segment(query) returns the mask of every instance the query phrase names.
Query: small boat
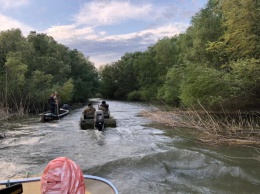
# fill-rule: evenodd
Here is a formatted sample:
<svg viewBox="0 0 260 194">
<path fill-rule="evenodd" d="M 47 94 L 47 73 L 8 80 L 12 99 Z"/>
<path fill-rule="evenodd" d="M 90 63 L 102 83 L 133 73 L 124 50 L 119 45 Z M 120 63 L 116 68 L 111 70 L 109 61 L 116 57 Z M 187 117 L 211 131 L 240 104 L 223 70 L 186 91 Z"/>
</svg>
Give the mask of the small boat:
<svg viewBox="0 0 260 194">
<path fill-rule="evenodd" d="M 0 194 L 8 194 L 13 193 L 18 194 L 22 193 L 27 194 L 40 194 L 40 177 L 37 177 L 33 178 L 28 178 L 16 179 L 0 181 Z M 109 181 L 103 178 L 96 176 L 88 175 L 84 175 L 84 180 L 86 187 L 86 194 L 118 194 L 118 192 L 115 186 Z"/>
<path fill-rule="evenodd" d="M 39 114 L 40 116 L 40 121 L 43 122 L 55 120 L 59 120 L 59 119 L 68 115 L 69 114 L 69 110 L 70 109 L 66 108 L 62 107 L 64 108 L 60 108 L 59 114 L 54 114 L 49 111 L 44 113 Z"/>
<path fill-rule="evenodd" d="M 100 131 L 101 131 L 105 128 L 110 127 L 116 127 L 116 119 L 112 116 L 111 116 L 109 111 L 100 110 L 96 110 L 94 114 L 86 114 L 82 113 L 80 120 L 80 125 L 81 129 L 97 129 Z"/>
</svg>

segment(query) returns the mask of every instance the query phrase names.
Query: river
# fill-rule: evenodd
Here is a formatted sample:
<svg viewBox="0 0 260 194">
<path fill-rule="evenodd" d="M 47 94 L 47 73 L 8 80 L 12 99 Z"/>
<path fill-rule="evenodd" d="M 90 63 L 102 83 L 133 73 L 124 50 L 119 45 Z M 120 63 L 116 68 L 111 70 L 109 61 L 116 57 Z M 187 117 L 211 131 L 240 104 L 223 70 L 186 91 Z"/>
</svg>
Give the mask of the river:
<svg viewBox="0 0 260 194">
<path fill-rule="evenodd" d="M 79 121 L 83 108 L 73 109 L 69 115 L 57 121 L 46 123 L 39 122 L 39 118 L 35 116 L 20 120 L 12 121 L 1 121 L 0 132 L 5 133 L 6 138 L 0 140 L 0 180 L 29 175 L 39 175 L 44 169 L 50 160 L 60 156 L 65 156 L 79 164 L 84 174 L 88 174 L 106 178 L 115 185 L 120 194 L 161 194 L 214 193 L 233 194 L 242 193 L 251 194 L 260 192 L 260 162 L 252 159 L 259 153 L 253 148 L 234 148 L 226 147 L 216 148 L 198 144 L 192 139 L 196 134 L 187 129 L 168 129 L 160 126 L 152 125 L 149 119 L 137 116 L 139 112 L 153 108 L 146 104 L 115 101 L 106 101 L 110 106 L 110 112 L 117 120 L 117 128 L 107 128 L 103 131 L 93 130 L 80 130 Z"/>
</svg>

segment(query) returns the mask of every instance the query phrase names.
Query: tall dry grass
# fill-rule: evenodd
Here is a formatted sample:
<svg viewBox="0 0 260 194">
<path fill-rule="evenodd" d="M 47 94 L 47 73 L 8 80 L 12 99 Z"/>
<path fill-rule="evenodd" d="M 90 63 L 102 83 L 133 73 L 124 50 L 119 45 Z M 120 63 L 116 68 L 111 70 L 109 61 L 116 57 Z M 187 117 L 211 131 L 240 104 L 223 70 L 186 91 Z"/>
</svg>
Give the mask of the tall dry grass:
<svg viewBox="0 0 260 194">
<path fill-rule="evenodd" d="M 260 147 L 260 114 L 251 113 L 233 112 L 225 112 L 227 111 L 215 112 L 206 110 L 201 104 L 201 110 L 190 109 L 185 108 L 179 109 L 173 108 L 165 104 L 165 106 L 160 106 L 158 109 L 158 106 L 154 105 L 154 111 L 145 112 L 141 113 L 141 116 L 149 117 L 154 121 L 160 123 L 173 127 L 182 127 L 194 129 L 198 130 L 201 132 L 197 140 L 202 143 L 205 143 L 216 146 L 222 145 L 237 146 L 251 146 Z"/>
</svg>

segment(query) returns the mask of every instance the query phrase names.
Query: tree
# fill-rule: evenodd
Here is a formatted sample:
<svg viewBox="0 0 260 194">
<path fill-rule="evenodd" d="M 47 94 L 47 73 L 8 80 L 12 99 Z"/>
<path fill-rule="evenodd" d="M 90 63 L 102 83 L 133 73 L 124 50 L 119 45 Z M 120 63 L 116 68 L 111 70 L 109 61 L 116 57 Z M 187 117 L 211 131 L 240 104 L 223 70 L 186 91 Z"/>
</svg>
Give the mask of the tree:
<svg viewBox="0 0 260 194">
<path fill-rule="evenodd" d="M 7 103 L 10 104 L 7 106 L 15 109 L 22 114 L 24 114 L 24 107 L 26 103 L 27 97 L 26 92 L 27 94 L 26 86 L 26 82 L 25 75 L 27 71 L 27 65 L 21 62 L 21 54 L 17 52 L 16 53 L 12 52 L 9 52 L 7 56 L 6 63 L 5 62 L 6 74 L 6 95 L 8 99 Z M 11 107 L 11 103 L 13 106 Z"/>
<path fill-rule="evenodd" d="M 29 89 L 30 103 L 34 110 L 36 110 L 36 112 L 43 110 L 46 108 L 47 100 L 49 97 L 51 93 L 53 93 L 52 85 L 52 81 L 53 77 L 51 74 L 45 74 L 42 72 L 38 70 L 37 70 L 33 72 L 32 71 L 32 76 L 30 81 L 29 84 Z"/>
<path fill-rule="evenodd" d="M 184 67 L 182 66 L 178 66 L 180 67 L 172 67 L 168 72 L 166 76 L 164 84 L 162 88 L 160 88 L 157 96 L 158 98 L 163 100 L 167 103 L 169 103 L 173 105 L 178 106 L 180 105 L 180 86 L 183 80 L 184 74 Z"/>
<path fill-rule="evenodd" d="M 228 1 L 219 1 L 220 3 L 218 11 L 222 16 L 222 24 L 224 29 L 225 29 L 224 33 L 217 41 L 213 41 L 209 46 L 208 50 L 214 52 L 218 52 L 222 53 L 222 58 L 228 58 L 228 60 L 235 60 L 246 58 L 254 58 L 258 59 L 260 55 L 260 20 L 259 22 L 260 14 L 260 4 L 258 0 L 230 0 Z"/>
<path fill-rule="evenodd" d="M 201 65 L 193 64 L 194 65 L 189 65 L 185 68 L 184 72 L 183 79 L 180 86 L 180 96 L 181 102 L 185 105 L 189 107 L 199 107 L 199 103 L 206 107 L 210 107 L 219 106 L 219 103 L 224 99 L 229 98 L 229 80 L 225 80 L 225 73 L 217 70 L 213 68 L 207 68 Z"/>
<path fill-rule="evenodd" d="M 117 90 L 118 86 L 118 80 L 114 78 L 116 78 L 116 72 L 114 67 L 112 62 L 112 64 L 108 64 L 102 67 L 101 67 L 99 72 L 100 74 L 101 82 L 100 93 L 102 97 L 107 98 L 114 98 L 114 95 Z"/>
<path fill-rule="evenodd" d="M 121 60 L 117 61 L 114 65 L 115 68 L 117 73 L 113 76 L 117 77 L 117 83 L 118 88 L 116 93 L 115 94 L 115 98 L 119 99 L 124 100 L 128 98 L 128 94 L 133 91 L 138 89 L 138 86 L 136 77 L 135 73 L 134 64 L 135 60 L 141 55 L 141 52 L 136 52 L 134 53 L 126 53 L 122 58 L 121 56 Z"/>
<path fill-rule="evenodd" d="M 150 47 L 150 49 L 149 49 L 137 58 L 134 63 L 134 67 L 137 78 L 138 85 L 142 100 L 148 101 L 156 99 L 158 83 L 161 83 L 161 80 L 157 80 L 159 72 L 156 72 L 157 68 L 157 65 L 154 58 L 155 53 L 153 49 Z"/>
<path fill-rule="evenodd" d="M 88 60 L 82 53 L 75 49 L 70 52 L 70 57 L 71 61 L 69 65 L 71 68 L 71 73 L 70 75 L 73 80 L 74 86 L 73 101 L 79 102 L 79 101 L 83 102 L 88 100 L 88 98 L 95 96 L 98 90 L 99 86 L 98 74 L 97 70 L 93 64 L 93 63 Z"/>
</svg>

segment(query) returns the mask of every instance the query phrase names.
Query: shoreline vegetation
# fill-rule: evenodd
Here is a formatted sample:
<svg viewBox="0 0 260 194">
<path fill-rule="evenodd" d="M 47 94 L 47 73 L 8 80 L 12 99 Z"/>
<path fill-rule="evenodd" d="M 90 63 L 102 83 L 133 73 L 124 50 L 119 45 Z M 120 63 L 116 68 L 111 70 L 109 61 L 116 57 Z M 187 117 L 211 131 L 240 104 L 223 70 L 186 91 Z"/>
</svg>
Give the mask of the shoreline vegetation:
<svg viewBox="0 0 260 194">
<path fill-rule="evenodd" d="M 7 113 L 7 112 L 4 108 L 0 108 L 0 121 L 7 120 L 13 116 L 13 114 Z"/>
<path fill-rule="evenodd" d="M 194 110 L 188 109 L 184 110 L 172 108 L 169 107 L 164 109 L 157 106 L 155 110 L 149 111 L 144 111 L 139 114 L 139 116 L 145 117 L 150 119 L 156 123 L 164 125 L 170 127 L 173 131 L 175 127 L 176 128 L 190 128 L 188 129 L 199 131 L 199 135 L 196 140 L 201 143 L 206 144 L 213 146 L 251 146 L 260 149 L 260 112 L 234 112 L 230 113 L 220 112 L 210 112 L 204 109 L 202 110 Z"/>
</svg>

